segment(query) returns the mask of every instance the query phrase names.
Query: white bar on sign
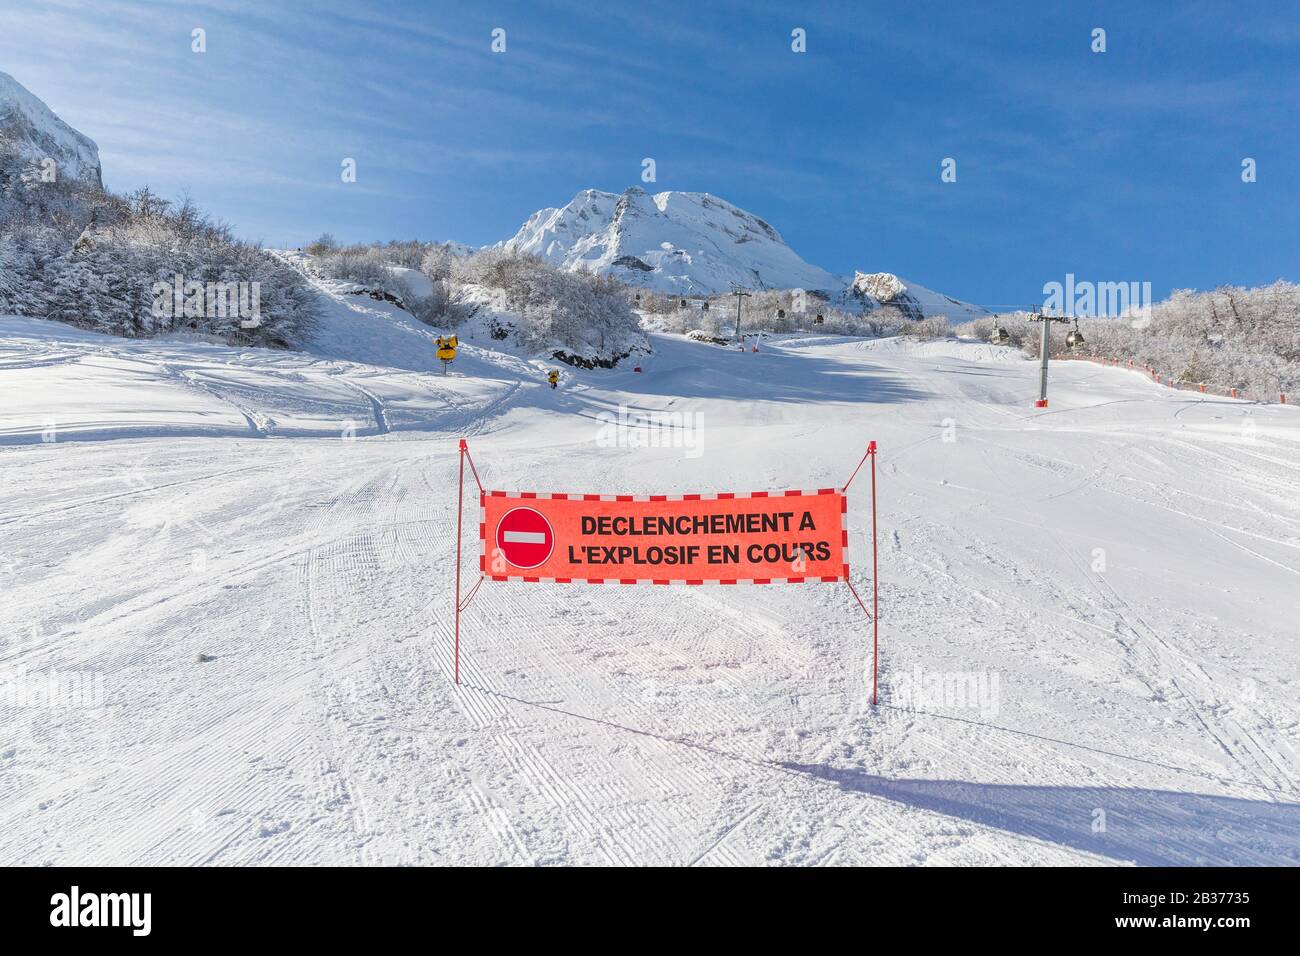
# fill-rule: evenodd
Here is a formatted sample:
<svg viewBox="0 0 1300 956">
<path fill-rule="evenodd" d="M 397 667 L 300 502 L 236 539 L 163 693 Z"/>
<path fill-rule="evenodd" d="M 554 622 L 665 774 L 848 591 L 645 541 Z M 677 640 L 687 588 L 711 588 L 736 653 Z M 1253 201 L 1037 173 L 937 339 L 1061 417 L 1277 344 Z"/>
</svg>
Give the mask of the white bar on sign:
<svg viewBox="0 0 1300 956">
<path fill-rule="evenodd" d="M 510 543 L 535 544 L 546 544 L 546 537 L 543 532 L 503 531 L 503 542 Z"/>
</svg>

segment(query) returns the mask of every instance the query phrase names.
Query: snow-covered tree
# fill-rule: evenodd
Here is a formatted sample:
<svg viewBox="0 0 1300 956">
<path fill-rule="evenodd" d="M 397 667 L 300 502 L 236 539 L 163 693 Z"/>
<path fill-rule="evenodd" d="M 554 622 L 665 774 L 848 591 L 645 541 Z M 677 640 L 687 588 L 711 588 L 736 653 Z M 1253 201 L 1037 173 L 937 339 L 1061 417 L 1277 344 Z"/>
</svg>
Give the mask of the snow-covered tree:
<svg viewBox="0 0 1300 956">
<path fill-rule="evenodd" d="M 86 182 L 70 180 L 47 183 L 23 177 L 20 158 L 0 150 L 0 311 L 54 319 L 116 335 L 135 336 L 190 329 L 244 344 L 282 346 L 306 341 L 314 325 L 317 299 L 301 275 L 258 248 L 235 239 L 226 227 L 213 223 L 186 197 L 174 205 L 145 188 L 121 197 Z M 153 283 L 170 282 L 179 274 L 188 282 L 236 282 L 260 289 L 260 321 L 244 323 L 239 315 L 210 314 L 206 304 L 200 315 L 163 318 L 153 315 Z"/>
</svg>

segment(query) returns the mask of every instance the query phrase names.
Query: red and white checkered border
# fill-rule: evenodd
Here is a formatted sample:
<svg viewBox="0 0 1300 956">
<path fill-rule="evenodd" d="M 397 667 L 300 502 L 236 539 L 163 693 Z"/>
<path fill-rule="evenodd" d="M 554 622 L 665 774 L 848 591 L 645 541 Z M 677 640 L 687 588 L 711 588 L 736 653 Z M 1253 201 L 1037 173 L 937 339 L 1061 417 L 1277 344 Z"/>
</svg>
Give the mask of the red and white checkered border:
<svg viewBox="0 0 1300 956">
<path fill-rule="evenodd" d="M 746 493 L 709 493 L 666 495 L 616 495 L 486 491 L 480 493 L 480 539 L 482 546 L 480 569 L 483 578 L 492 581 L 522 581 L 527 583 L 653 585 L 753 585 L 807 583 L 830 583 L 849 580 L 850 567 L 846 559 L 840 575 L 776 578 L 704 580 L 684 579 L 559 578 L 518 575 L 490 575 L 486 573 L 487 544 L 485 499 L 490 496 L 529 500 L 571 500 L 617 502 L 654 502 L 727 500 L 757 498 L 805 497 L 832 494 L 839 495 L 841 502 L 841 521 L 842 551 L 847 557 L 849 544 L 847 521 L 847 496 L 844 488 L 823 488 L 814 490 L 761 491 Z"/>
</svg>

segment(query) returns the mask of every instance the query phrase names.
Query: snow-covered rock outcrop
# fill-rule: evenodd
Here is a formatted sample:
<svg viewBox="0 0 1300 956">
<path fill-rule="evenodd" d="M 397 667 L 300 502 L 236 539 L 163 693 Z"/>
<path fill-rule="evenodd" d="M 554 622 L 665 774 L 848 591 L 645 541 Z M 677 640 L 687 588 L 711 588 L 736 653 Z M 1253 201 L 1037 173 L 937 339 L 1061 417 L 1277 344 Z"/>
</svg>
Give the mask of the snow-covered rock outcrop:
<svg viewBox="0 0 1300 956">
<path fill-rule="evenodd" d="M 900 278 L 892 273 L 865 273 L 858 271 L 843 296 L 846 302 L 860 302 L 869 312 L 889 305 L 910 319 L 917 320 L 944 315 L 954 325 L 991 314 L 987 309 L 961 301 Z"/>
<path fill-rule="evenodd" d="M 17 153 L 26 160 L 39 165 L 45 159 L 53 159 L 57 176 L 82 180 L 98 186 L 102 186 L 102 175 L 97 145 L 88 137 L 69 126 L 51 111 L 46 104 L 6 73 L 0 71 L 0 146 Z"/>
</svg>

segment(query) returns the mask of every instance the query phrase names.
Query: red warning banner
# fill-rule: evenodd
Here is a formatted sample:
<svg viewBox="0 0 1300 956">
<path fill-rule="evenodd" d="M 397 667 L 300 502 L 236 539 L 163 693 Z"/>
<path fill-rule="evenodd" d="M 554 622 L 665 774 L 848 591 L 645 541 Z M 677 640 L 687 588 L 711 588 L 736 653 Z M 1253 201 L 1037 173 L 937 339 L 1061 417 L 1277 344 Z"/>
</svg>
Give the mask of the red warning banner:
<svg viewBox="0 0 1300 956">
<path fill-rule="evenodd" d="M 485 492 L 481 495 L 481 570 L 489 579 L 552 582 L 687 584 L 790 583 L 847 580 L 847 501 L 840 488 L 811 491 L 631 496 Z"/>
</svg>

